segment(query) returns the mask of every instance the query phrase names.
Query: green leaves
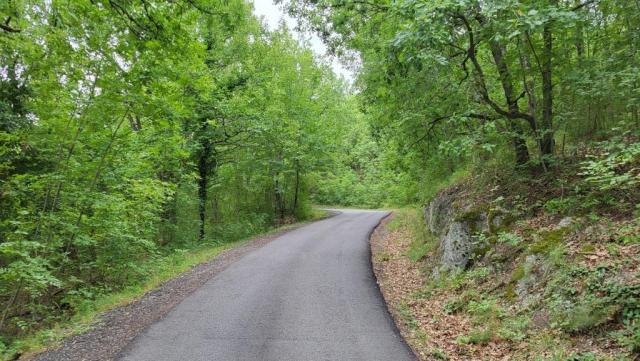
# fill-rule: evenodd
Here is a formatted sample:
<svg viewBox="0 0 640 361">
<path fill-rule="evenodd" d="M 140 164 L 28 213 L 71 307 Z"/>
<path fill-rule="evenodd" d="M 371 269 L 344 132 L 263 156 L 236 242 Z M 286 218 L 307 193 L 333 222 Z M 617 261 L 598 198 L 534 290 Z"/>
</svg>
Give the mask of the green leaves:
<svg viewBox="0 0 640 361">
<path fill-rule="evenodd" d="M 582 171 L 581 175 L 585 177 L 585 181 L 589 182 L 600 190 L 608 190 L 615 189 L 622 190 L 636 188 L 640 183 L 640 143 L 627 144 L 620 139 L 614 139 L 604 144 L 605 153 L 595 155 L 591 155 L 591 159 L 582 163 Z"/>
</svg>

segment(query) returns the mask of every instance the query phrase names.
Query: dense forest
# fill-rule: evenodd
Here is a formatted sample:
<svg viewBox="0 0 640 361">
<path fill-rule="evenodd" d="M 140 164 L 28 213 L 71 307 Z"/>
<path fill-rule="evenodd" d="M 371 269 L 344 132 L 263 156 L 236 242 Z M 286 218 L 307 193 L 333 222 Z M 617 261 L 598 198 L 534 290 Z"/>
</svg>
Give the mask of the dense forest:
<svg viewBox="0 0 640 361">
<path fill-rule="evenodd" d="M 281 0 L 280 5 L 299 21 L 300 29 L 318 34 L 332 53 L 357 70 L 353 85 L 334 75 L 329 64 L 296 39 L 285 24 L 271 32 L 252 14 L 252 4 L 243 0 L 60 0 L 42 1 L 8 0 L 0 2 L 0 352 L 14 353 L 21 347 L 17 340 L 69 318 L 87 301 L 143 281 L 156 271 L 155 264 L 172 253 L 233 241 L 313 216 L 312 204 L 370 207 L 423 206 L 442 188 L 470 179 L 482 194 L 501 186 L 505 193 L 494 195 L 538 210 L 637 220 L 640 178 L 640 0 L 398 0 Z M 638 347 L 638 302 L 624 319 L 633 329 Z M 562 190 L 554 201 L 534 197 L 550 190 Z"/>
</svg>

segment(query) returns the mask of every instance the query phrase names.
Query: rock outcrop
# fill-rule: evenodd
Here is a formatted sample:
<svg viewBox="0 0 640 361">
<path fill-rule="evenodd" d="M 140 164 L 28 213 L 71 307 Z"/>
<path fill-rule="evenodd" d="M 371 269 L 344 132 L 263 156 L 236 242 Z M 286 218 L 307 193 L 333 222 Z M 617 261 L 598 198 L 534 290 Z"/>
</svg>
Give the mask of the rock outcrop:
<svg viewBox="0 0 640 361">
<path fill-rule="evenodd" d="M 439 193 L 425 208 L 424 216 L 429 231 L 439 239 L 438 253 L 439 263 L 434 271 L 436 274 L 440 272 L 448 272 L 466 268 L 470 262 L 475 250 L 474 235 L 478 233 L 498 229 L 505 223 L 506 217 L 504 212 L 487 206 L 470 205 L 458 188 L 451 188 Z"/>
</svg>

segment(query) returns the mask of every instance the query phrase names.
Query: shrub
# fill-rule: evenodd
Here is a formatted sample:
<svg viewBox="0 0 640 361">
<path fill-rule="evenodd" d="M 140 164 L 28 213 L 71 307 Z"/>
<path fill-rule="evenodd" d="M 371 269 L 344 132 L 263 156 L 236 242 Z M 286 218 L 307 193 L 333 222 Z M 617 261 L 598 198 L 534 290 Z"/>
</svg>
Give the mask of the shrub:
<svg viewBox="0 0 640 361">
<path fill-rule="evenodd" d="M 636 188 L 640 183 L 640 168 L 636 166 L 640 161 L 640 142 L 630 144 L 626 144 L 618 138 L 614 138 L 606 142 L 602 142 L 601 146 L 604 152 L 597 155 L 590 155 L 588 160 L 581 164 L 582 171 L 581 175 L 585 176 L 585 181 L 594 186 L 600 190 L 610 190 L 615 189 L 622 190 Z"/>
<path fill-rule="evenodd" d="M 497 334 L 503 339 L 515 342 L 517 341 L 521 341 L 526 338 L 528 329 L 530 325 L 531 321 L 530 317 L 524 315 L 518 317 L 506 319 L 498 330 Z"/>
</svg>

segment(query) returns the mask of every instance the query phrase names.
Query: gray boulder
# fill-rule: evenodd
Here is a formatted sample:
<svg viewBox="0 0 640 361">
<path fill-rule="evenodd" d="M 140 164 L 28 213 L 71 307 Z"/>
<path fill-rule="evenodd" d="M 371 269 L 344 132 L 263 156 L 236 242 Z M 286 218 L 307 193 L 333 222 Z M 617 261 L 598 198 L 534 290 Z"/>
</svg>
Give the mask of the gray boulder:
<svg viewBox="0 0 640 361">
<path fill-rule="evenodd" d="M 441 271 L 447 272 L 465 268 L 468 264 L 473 251 L 473 243 L 472 234 L 479 230 L 484 230 L 488 229 L 488 219 L 486 213 L 478 213 L 471 217 L 466 217 L 456 218 L 461 214 L 466 214 L 459 208 L 456 191 L 455 189 L 440 193 L 425 207 L 425 220 L 430 232 L 439 238 L 439 264 L 434 273 L 437 274 Z"/>
<path fill-rule="evenodd" d="M 430 232 L 435 235 L 441 236 L 445 234 L 453 217 L 453 202 L 456 200 L 452 193 L 446 193 L 444 192 L 437 195 L 428 205 L 425 209 L 425 220 Z"/>
<path fill-rule="evenodd" d="M 449 225 L 448 231 L 445 236 L 441 239 L 440 244 L 441 260 L 440 258 L 441 270 L 448 271 L 465 268 L 468 264 L 473 251 L 471 228 L 467 222 L 454 222 Z"/>
</svg>

